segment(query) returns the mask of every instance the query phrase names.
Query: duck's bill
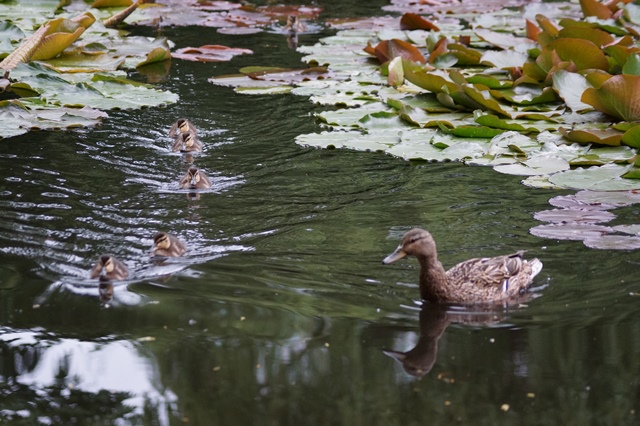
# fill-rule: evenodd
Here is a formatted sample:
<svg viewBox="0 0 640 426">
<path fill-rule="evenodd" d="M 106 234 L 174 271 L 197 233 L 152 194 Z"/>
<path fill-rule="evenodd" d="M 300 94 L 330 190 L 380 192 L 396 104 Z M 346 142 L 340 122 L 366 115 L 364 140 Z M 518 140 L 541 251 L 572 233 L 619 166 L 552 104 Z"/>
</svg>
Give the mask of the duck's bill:
<svg viewBox="0 0 640 426">
<path fill-rule="evenodd" d="M 407 253 L 402 250 L 402 247 L 398 247 L 395 251 L 383 259 L 383 264 L 390 264 L 407 256 Z"/>
</svg>

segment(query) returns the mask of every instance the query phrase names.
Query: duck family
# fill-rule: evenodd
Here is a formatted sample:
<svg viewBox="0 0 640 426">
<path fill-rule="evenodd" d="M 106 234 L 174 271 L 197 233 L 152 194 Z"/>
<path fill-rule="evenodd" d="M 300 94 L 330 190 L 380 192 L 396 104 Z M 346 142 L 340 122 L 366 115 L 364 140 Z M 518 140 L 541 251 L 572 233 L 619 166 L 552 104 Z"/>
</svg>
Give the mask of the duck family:
<svg viewBox="0 0 640 426">
<path fill-rule="evenodd" d="M 438 258 L 436 244 L 432 235 L 424 229 L 416 228 L 407 231 L 396 250 L 383 259 L 383 264 L 390 264 L 408 256 L 416 257 L 420 265 L 419 286 L 421 298 L 429 302 L 442 303 L 474 304 L 483 303 L 500 303 L 513 298 L 525 292 L 534 278 L 542 269 L 542 262 L 536 258 L 525 260 L 523 251 L 501 256 L 486 258 L 475 258 L 459 263 L 446 271 Z M 174 138 L 172 151 L 189 152 L 202 152 L 202 145 L 197 139 L 197 131 L 192 122 L 185 118 L 180 118 L 170 127 L 169 136 Z M 127 278 L 129 273 L 124 263 L 109 255 L 101 255 L 90 273 L 91 278 L 98 278 L 102 281 L 123 280 Z M 169 257 L 180 257 L 186 252 L 186 244 L 176 236 L 165 232 L 159 232 L 153 236 L 154 244 L 151 252 L 154 256 Z M 198 167 L 191 165 L 178 183 L 179 189 L 198 190 L 211 188 L 212 184 L 210 178 Z"/>
<path fill-rule="evenodd" d="M 191 121 L 185 118 L 180 118 L 170 127 L 169 137 L 174 138 L 171 150 L 188 153 L 202 151 L 202 144 L 197 138 L 197 130 Z M 124 280 L 128 278 L 129 274 L 128 268 L 124 263 L 113 256 L 104 254 L 100 256 L 90 272 L 90 279 L 98 278 L 101 283 Z M 151 251 L 152 256 L 167 257 L 181 257 L 187 250 L 185 242 L 176 236 L 165 232 L 157 232 L 153 238 L 153 247 Z M 180 189 L 198 190 L 211 188 L 212 184 L 210 178 L 200 169 L 191 165 L 184 176 L 179 180 L 178 185 Z"/>
<path fill-rule="evenodd" d="M 423 229 L 415 228 L 407 231 L 396 250 L 382 260 L 384 264 L 390 264 L 408 256 L 416 257 L 420 265 L 419 286 L 421 298 L 429 302 L 469 304 L 486 303 L 499 303 L 515 297 L 526 291 L 533 279 L 542 269 L 542 262 L 536 258 L 529 260 L 523 259 L 524 251 L 519 251 L 515 253 L 491 258 L 475 258 L 459 263 L 446 271 L 438 258 L 436 244 L 431 234 Z"/>
</svg>

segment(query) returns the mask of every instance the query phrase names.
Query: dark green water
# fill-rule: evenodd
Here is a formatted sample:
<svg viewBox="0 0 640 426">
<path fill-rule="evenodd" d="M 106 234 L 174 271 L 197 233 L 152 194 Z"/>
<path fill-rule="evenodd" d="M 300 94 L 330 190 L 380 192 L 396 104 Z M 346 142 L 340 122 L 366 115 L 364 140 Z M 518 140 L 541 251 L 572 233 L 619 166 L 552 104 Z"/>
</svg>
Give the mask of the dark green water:
<svg viewBox="0 0 640 426">
<path fill-rule="evenodd" d="M 214 29 L 184 28 L 164 32 L 179 47 L 212 43 L 252 48 L 257 53 L 222 64 L 200 64 L 174 61 L 168 79 L 159 85 L 180 94 L 181 102 L 164 109 L 112 112 L 102 127 L 65 133 L 34 133 L 0 142 L 0 422 L 15 424 L 247 424 L 363 425 L 458 424 L 635 425 L 640 407 L 640 298 L 640 261 L 637 252 L 594 251 L 577 242 L 542 240 L 529 234 L 535 212 L 549 208 L 548 199 L 560 193 L 523 187 L 519 178 L 457 164 L 410 164 L 381 154 L 306 149 L 293 144 L 296 135 L 320 130 L 311 113 L 317 109 L 304 98 L 289 96 L 247 97 L 207 83 L 207 77 L 232 72 L 245 65 L 298 65 L 299 56 L 281 35 L 221 36 Z M 419 310 L 415 259 L 384 267 L 380 260 L 395 248 L 403 231 L 417 225 L 434 233 L 445 267 L 474 256 L 489 256 L 525 248 L 545 264 L 536 281 L 541 296 L 518 308 L 495 312 Z M 192 201 L 176 184 L 186 167 L 182 157 L 169 151 L 168 127 L 180 116 L 190 117 L 200 130 L 206 151 L 194 159 L 213 178 L 213 190 Z M 115 286 L 113 301 L 101 303 L 96 282 L 88 279 L 88 270 L 102 252 L 113 253 L 132 269 L 131 279 Z M 185 257 L 162 266 L 152 264 L 147 253 L 157 230 L 171 231 L 187 240 L 190 249 Z M 382 351 L 411 351 L 406 359 L 425 374 L 416 379 Z M 638 218 L 637 206 L 614 211 L 621 218 Z M 302 36 L 301 43 L 312 43 L 319 35 Z"/>
</svg>

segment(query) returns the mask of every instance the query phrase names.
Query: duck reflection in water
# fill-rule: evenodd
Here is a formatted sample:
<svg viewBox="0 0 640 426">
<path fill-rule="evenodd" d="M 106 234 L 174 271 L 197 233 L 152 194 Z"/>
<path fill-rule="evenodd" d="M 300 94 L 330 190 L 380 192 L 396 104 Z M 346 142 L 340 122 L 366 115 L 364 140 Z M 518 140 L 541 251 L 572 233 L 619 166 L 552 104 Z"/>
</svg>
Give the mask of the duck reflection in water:
<svg viewBox="0 0 640 426">
<path fill-rule="evenodd" d="M 112 282 L 108 281 L 101 281 L 98 286 L 100 302 L 106 305 L 112 301 L 114 293 L 114 286 Z"/>
<path fill-rule="evenodd" d="M 496 311 L 489 307 L 478 310 L 475 305 L 473 312 L 465 311 L 456 312 L 451 310 L 452 306 L 448 305 L 432 304 L 425 303 L 422 307 L 419 318 L 419 326 L 420 332 L 418 341 L 415 347 L 405 352 L 390 350 L 382 351 L 387 355 L 393 358 L 401 364 L 406 373 L 417 377 L 421 377 L 429 373 L 436 362 L 438 349 L 438 341 L 448 326 L 452 323 L 459 323 L 478 326 L 493 324 L 503 321 L 506 315 L 502 312 Z"/>
<path fill-rule="evenodd" d="M 287 22 L 284 28 L 287 32 L 287 39 L 288 47 L 292 49 L 296 49 L 298 45 L 298 34 L 302 32 L 306 31 L 306 26 L 302 22 L 297 15 L 288 15 Z"/>
</svg>

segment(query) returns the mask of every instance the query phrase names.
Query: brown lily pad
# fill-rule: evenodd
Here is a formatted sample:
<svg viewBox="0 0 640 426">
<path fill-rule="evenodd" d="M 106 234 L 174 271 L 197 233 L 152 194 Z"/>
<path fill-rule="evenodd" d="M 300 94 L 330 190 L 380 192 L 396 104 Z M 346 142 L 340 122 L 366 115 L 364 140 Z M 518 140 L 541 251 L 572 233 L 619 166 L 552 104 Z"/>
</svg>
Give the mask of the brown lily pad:
<svg viewBox="0 0 640 426">
<path fill-rule="evenodd" d="M 414 62 L 425 63 L 427 62 L 421 52 L 413 45 L 405 41 L 397 39 L 392 39 L 390 40 L 384 40 L 374 47 L 369 45 L 363 50 L 370 54 L 376 56 L 380 63 L 384 63 L 398 56 Z"/>
<path fill-rule="evenodd" d="M 613 76 L 604 82 L 598 89 L 592 88 L 586 89 L 581 98 L 581 101 L 592 106 L 599 111 L 616 118 L 627 121 L 640 121 L 640 76 L 636 75 L 621 74 Z"/>
<path fill-rule="evenodd" d="M 240 48 L 234 48 L 218 45 L 206 45 L 199 47 L 188 47 L 180 49 L 173 53 L 171 57 L 185 60 L 203 62 L 222 62 L 231 60 L 234 56 L 244 54 L 253 54 L 252 50 Z"/>
</svg>

